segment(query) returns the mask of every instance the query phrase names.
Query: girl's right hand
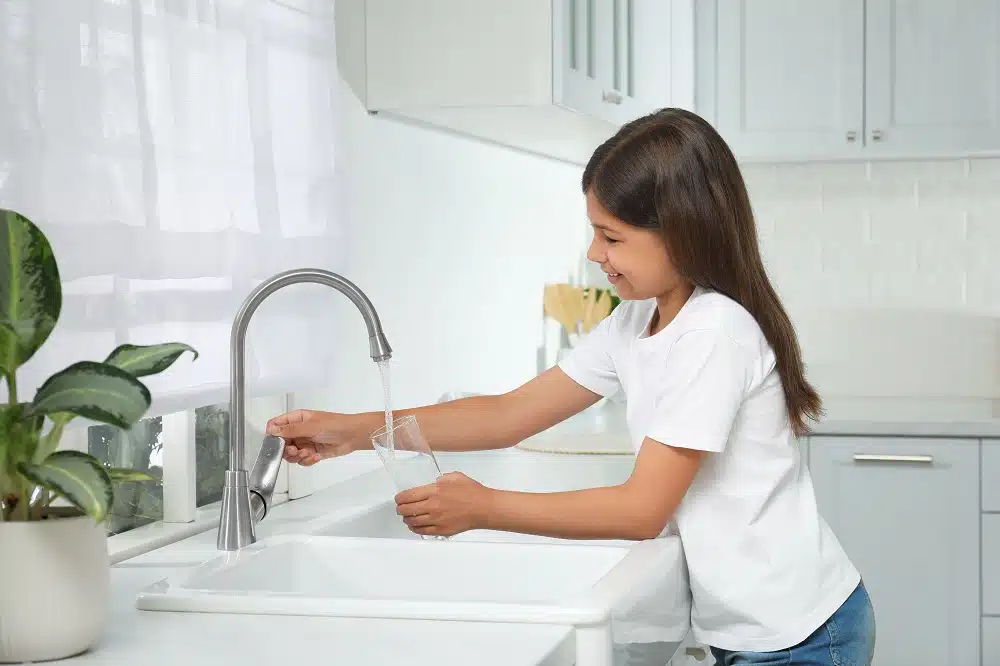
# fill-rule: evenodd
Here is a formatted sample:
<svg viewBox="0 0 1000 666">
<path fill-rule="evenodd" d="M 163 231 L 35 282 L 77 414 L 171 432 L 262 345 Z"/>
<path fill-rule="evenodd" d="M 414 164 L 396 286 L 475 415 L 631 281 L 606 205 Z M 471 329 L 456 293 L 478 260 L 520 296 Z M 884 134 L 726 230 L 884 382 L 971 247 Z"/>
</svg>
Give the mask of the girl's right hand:
<svg viewBox="0 0 1000 666">
<path fill-rule="evenodd" d="M 354 451 L 370 446 L 365 429 L 360 426 L 360 415 L 351 415 L 309 410 L 294 410 L 270 419 L 266 427 L 266 434 L 282 437 L 285 441 L 283 457 L 287 462 L 309 466 L 328 458 L 346 455 Z"/>
</svg>

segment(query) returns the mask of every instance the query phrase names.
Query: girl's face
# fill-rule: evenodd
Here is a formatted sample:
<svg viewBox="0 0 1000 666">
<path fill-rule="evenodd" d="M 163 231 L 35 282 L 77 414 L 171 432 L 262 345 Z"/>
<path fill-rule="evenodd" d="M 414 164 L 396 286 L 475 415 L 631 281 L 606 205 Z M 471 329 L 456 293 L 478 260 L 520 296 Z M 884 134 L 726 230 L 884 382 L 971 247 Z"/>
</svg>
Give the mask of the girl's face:
<svg viewBox="0 0 1000 666">
<path fill-rule="evenodd" d="M 662 297 L 685 283 L 669 259 L 668 251 L 660 234 L 655 230 L 633 227 L 615 218 L 589 190 L 586 194 L 587 214 L 594 229 L 594 236 L 587 253 L 588 260 L 599 263 L 622 300 L 643 300 Z"/>
</svg>

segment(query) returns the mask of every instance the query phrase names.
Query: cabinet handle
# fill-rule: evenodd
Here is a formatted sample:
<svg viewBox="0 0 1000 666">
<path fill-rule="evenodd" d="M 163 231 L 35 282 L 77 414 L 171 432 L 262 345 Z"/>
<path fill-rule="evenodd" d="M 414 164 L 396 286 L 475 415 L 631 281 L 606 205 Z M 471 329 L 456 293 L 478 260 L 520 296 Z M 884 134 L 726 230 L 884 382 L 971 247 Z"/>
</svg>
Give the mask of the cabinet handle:
<svg viewBox="0 0 1000 666">
<path fill-rule="evenodd" d="M 618 105 L 622 103 L 623 99 L 622 95 L 615 91 L 604 91 L 602 95 L 602 101 Z"/>
<path fill-rule="evenodd" d="M 847 132 L 846 137 L 847 142 L 851 142 L 852 143 L 856 141 L 857 137 L 857 132 L 853 130 Z"/>
<path fill-rule="evenodd" d="M 856 462 L 883 462 L 906 463 L 916 463 L 929 464 L 933 462 L 933 457 L 929 455 L 898 455 L 876 454 L 855 454 L 852 459 Z"/>
<path fill-rule="evenodd" d="M 874 129 L 872 132 L 872 140 L 877 142 L 883 140 L 883 131 L 880 129 Z"/>
</svg>

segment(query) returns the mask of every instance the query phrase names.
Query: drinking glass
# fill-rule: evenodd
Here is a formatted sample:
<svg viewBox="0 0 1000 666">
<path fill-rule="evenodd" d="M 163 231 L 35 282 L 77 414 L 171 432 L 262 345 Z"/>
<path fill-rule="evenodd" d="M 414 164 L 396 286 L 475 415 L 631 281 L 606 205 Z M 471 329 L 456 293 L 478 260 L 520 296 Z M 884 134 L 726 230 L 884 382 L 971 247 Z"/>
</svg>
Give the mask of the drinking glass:
<svg viewBox="0 0 1000 666">
<path fill-rule="evenodd" d="M 371 435 L 371 439 L 374 448 L 399 492 L 412 488 L 434 483 L 442 473 L 433 453 L 421 434 L 415 416 L 410 415 L 392 421 L 391 427 L 384 426 Z M 417 535 L 426 540 L 446 540 L 445 536 Z"/>
<path fill-rule="evenodd" d="M 435 483 L 442 473 L 433 453 L 422 436 L 415 416 L 410 415 L 393 420 L 391 427 L 384 426 L 372 434 L 371 439 L 374 447 L 399 492 L 412 488 Z"/>
</svg>

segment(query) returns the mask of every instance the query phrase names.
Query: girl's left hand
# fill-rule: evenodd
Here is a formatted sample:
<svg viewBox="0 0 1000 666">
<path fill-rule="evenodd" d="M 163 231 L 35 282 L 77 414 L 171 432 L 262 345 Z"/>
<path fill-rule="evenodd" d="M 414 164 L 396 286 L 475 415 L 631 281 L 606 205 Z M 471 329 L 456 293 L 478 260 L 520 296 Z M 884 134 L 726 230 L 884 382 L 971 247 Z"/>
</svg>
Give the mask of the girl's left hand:
<svg viewBox="0 0 1000 666">
<path fill-rule="evenodd" d="M 442 475 L 435 483 L 407 490 L 396 495 L 397 512 L 412 531 L 420 535 L 451 536 L 468 530 L 484 528 L 494 491 L 482 485 L 463 474 L 454 472 Z"/>
</svg>

